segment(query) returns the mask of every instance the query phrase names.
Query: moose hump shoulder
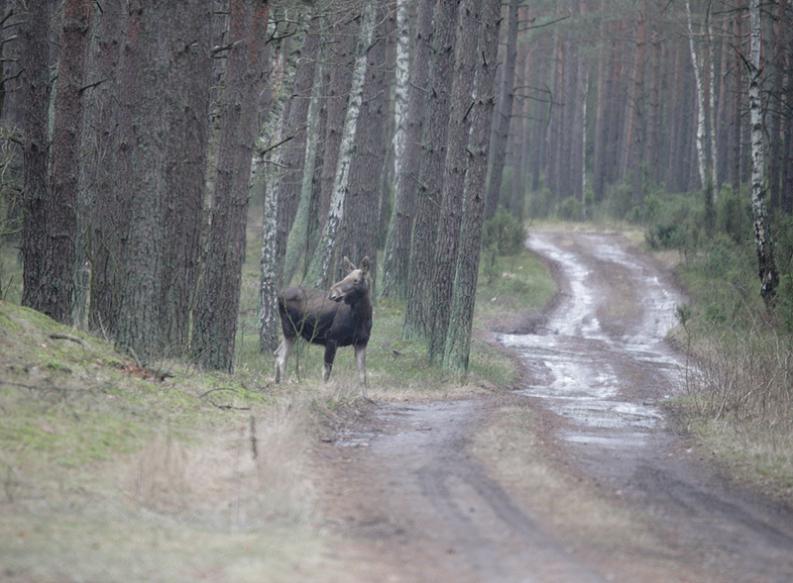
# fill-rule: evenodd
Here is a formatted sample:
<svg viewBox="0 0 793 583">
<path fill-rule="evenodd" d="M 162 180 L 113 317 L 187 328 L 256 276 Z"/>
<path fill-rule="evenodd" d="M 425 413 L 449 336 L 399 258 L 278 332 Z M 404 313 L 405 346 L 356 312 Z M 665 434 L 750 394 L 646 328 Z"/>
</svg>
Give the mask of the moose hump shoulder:
<svg viewBox="0 0 793 583">
<path fill-rule="evenodd" d="M 288 356 L 298 336 L 311 343 L 325 345 L 323 380 L 327 381 L 331 372 L 337 347 L 354 346 L 360 381 L 365 392 L 366 382 L 365 354 L 372 327 L 372 305 L 370 295 L 369 270 L 369 258 L 365 257 L 358 268 L 345 256 L 344 260 L 348 273 L 344 278 L 331 286 L 328 292 L 300 287 L 291 287 L 284 290 L 278 295 L 278 304 L 284 338 L 276 353 L 276 383 L 285 378 Z"/>
</svg>

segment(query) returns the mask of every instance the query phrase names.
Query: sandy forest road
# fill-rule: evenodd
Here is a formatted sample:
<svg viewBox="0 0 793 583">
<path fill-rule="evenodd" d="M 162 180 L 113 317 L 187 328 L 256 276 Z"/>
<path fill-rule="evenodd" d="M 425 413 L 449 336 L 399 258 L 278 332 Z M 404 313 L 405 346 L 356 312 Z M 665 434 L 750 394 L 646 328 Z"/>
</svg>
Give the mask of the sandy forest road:
<svg viewBox="0 0 793 583">
<path fill-rule="evenodd" d="M 518 352 L 526 371 L 524 383 L 512 394 L 469 400 L 380 406 L 369 418 L 319 451 L 328 474 L 321 501 L 329 529 L 342 541 L 329 557 L 345 572 L 344 580 L 430 581 L 793 581 L 793 514 L 730 486 L 689 451 L 670 428 L 658 403 L 680 385 L 681 361 L 663 342 L 679 298 L 660 270 L 613 235 L 540 233 L 531 238 L 529 247 L 557 265 L 563 296 L 544 326 L 533 334 L 500 336 L 500 342 Z"/>
</svg>

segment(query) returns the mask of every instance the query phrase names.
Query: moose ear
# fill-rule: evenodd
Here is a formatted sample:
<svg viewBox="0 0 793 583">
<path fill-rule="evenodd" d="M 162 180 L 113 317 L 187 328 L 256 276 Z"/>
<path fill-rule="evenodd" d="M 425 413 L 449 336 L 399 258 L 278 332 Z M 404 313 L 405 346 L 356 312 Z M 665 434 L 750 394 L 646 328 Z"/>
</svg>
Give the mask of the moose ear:
<svg viewBox="0 0 793 583">
<path fill-rule="evenodd" d="M 350 260 L 347 256 L 343 256 L 343 261 L 345 268 L 349 271 L 353 271 L 357 269 L 356 267 Z"/>
<path fill-rule="evenodd" d="M 367 255 L 361 262 L 361 269 L 364 274 L 368 273 L 370 265 L 369 259 Z"/>
</svg>

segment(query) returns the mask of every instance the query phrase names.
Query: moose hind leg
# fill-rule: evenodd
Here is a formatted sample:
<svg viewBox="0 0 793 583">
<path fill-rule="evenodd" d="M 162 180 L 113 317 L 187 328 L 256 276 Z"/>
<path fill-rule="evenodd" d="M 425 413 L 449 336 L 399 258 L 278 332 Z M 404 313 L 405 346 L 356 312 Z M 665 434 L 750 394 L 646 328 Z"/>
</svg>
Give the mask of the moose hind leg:
<svg viewBox="0 0 793 583">
<path fill-rule="evenodd" d="M 287 365 L 287 360 L 296 339 L 284 337 L 284 338 L 275 353 L 276 359 L 276 364 L 275 383 L 280 383 L 281 381 L 286 379 Z"/>
<path fill-rule="evenodd" d="M 328 381 L 330 376 L 335 358 L 337 347 L 336 342 L 329 341 L 325 347 L 323 373 L 322 377 L 324 382 Z"/>
</svg>

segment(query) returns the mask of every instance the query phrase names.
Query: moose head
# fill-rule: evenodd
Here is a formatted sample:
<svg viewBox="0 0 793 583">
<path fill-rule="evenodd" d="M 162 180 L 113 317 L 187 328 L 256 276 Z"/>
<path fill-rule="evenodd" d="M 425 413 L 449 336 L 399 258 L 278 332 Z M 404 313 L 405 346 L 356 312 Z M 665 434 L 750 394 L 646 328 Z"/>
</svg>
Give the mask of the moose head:
<svg viewBox="0 0 793 583">
<path fill-rule="evenodd" d="M 346 256 L 343 259 L 345 268 L 349 271 L 346 277 L 331 286 L 328 295 L 328 299 L 337 302 L 343 301 L 348 304 L 354 303 L 358 298 L 369 293 L 369 282 L 368 278 L 369 268 L 369 258 L 365 256 L 361 262 L 360 267 L 356 267 Z"/>
</svg>

